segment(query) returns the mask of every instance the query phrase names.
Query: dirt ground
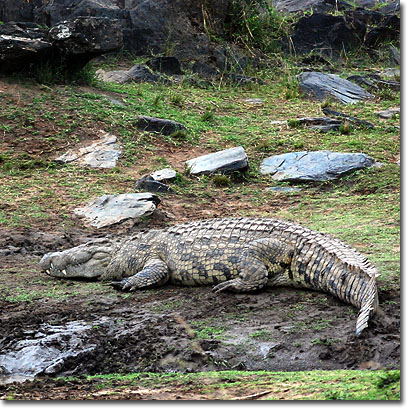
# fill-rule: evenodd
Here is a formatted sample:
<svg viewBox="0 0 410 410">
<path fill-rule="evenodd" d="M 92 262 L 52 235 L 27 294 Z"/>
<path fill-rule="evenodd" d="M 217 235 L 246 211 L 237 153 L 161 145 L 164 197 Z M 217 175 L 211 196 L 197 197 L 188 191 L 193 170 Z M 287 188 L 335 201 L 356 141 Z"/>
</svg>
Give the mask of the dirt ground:
<svg viewBox="0 0 410 410">
<path fill-rule="evenodd" d="M 30 293 L 35 296 L 26 301 L 14 301 L 6 297 L 1 297 L 0 320 L 2 331 L 0 342 L 4 363 L 11 360 L 27 374 L 36 375 L 36 380 L 12 385 L 25 398 L 78 398 L 97 390 L 92 382 L 80 386 L 77 381 L 64 386 L 63 393 L 51 376 L 111 373 L 150 372 L 189 372 L 232 369 L 247 370 L 292 371 L 322 369 L 397 369 L 400 365 L 400 294 L 380 291 L 380 301 L 383 307 L 361 339 L 354 337 L 356 310 L 323 293 L 298 289 L 282 288 L 268 289 L 255 294 L 214 294 L 209 287 L 192 288 L 171 286 L 132 293 L 114 292 L 108 285 L 78 281 L 64 281 L 41 275 L 35 263 L 41 254 L 58 246 L 64 248 L 87 240 L 80 232 L 65 236 L 61 233 L 9 232 L 3 230 L 0 234 L 0 250 L 13 249 L 15 254 L 2 258 L 1 267 L 3 274 L 0 280 L 2 286 L 14 279 L 15 286 L 24 286 L 23 282 L 30 282 Z M 0 386 L 0 396 L 8 394 L 11 384 Z M 61 292 L 48 296 L 43 294 L 44 289 L 56 289 Z M 2 382 L 13 381 L 12 375 L 4 374 Z M 140 398 L 160 398 L 163 392 L 158 397 L 152 392 Z"/>
</svg>

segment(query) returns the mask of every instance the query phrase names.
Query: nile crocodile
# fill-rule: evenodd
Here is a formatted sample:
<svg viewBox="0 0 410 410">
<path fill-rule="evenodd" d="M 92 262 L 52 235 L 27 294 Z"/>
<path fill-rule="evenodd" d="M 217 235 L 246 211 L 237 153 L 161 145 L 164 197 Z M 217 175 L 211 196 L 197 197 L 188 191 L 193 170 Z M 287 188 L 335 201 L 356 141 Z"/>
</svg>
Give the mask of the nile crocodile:
<svg viewBox="0 0 410 410">
<path fill-rule="evenodd" d="M 336 238 L 314 231 L 294 223 L 277 219 L 255 218 L 222 218 L 203 220 L 177 225 L 160 230 L 150 230 L 120 240 L 98 239 L 70 249 L 46 254 L 40 262 L 41 267 L 51 276 L 67 278 L 94 278 L 111 281 L 113 286 L 121 290 L 132 290 L 162 285 L 168 282 L 184 285 L 214 285 L 213 290 L 217 292 L 228 290 L 243 292 L 257 290 L 267 286 L 283 285 L 321 290 L 359 308 L 359 313 L 356 325 L 356 333 L 358 337 L 368 325 L 368 320 L 379 304 L 376 283 L 377 269 L 359 252 Z"/>
</svg>

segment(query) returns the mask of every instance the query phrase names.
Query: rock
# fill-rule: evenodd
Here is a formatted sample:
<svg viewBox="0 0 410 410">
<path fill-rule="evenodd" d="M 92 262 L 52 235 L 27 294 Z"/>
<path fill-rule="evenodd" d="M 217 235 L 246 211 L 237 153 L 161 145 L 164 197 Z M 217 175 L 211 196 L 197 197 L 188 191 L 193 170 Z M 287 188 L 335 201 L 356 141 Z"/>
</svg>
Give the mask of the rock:
<svg viewBox="0 0 410 410">
<path fill-rule="evenodd" d="M 107 72 L 101 69 L 97 70 L 96 74 L 99 79 L 105 82 L 112 82 L 121 84 L 129 82 L 157 82 L 160 80 L 160 76 L 151 72 L 148 68 L 143 66 L 139 64 L 135 64 L 130 70 L 123 70 L 109 71 Z"/>
<path fill-rule="evenodd" d="M 274 180 L 281 181 L 303 182 L 318 181 L 326 181 L 336 179 L 346 174 L 355 170 L 370 167 L 375 163 L 374 159 L 363 153 L 343 153 L 327 151 L 317 151 L 313 152 L 304 151 L 300 152 L 295 152 L 278 155 L 267 158 L 263 161 L 260 167 L 261 174 L 270 174 Z"/>
<path fill-rule="evenodd" d="M 368 92 L 359 86 L 334 74 L 326 74 L 319 72 L 303 72 L 298 77 L 300 86 L 307 94 L 315 97 L 322 101 L 330 97 L 332 97 L 345 104 L 354 103 L 368 99 L 373 99 L 374 95 Z"/>
<path fill-rule="evenodd" d="M 248 166 L 248 161 L 247 156 L 242 146 L 240 146 L 205 155 L 186 161 L 186 165 L 188 170 L 191 175 L 199 175 L 203 174 L 207 175 L 218 172 L 219 173 L 228 173 L 240 170 L 245 170 Z"/>
<path fill-rule="evenodd" d="M 401 73 L 399 68 L 388 68 L 382 72 L 381 75 L 381 76 L 389 78 L 396 78 L 400 79 Z"/>
<path fill-rule="evenodd" d="M 5 22 L 12 21 L 31 21 L 44 25 L 51 26 L 61 22 L 74 19 L 81 16 L 103 16 L 111 21 L 119 20 L 125 49 L 136 55 L 167 55 L 171 48 L 175 57 L 188 63 L 200 58 L 220 66 L 218 49 L 224 47 L 212 42 L 205 27 L 207 23 L 212 23 L 212 34 L 218 36 L 223 34 L 224 24 L 230 10 L 230 0 L 206 0 L 206 6 L 197 0 L 56 0 L 52 1 L 38 0 L 1 0 L 0 5 L 0 20 Z M 229 49 L 236 49 L 243 55 L 239 48 L 230 45 Z M 236 60 L 238 56 L 233 56 L 232 61 Z M 228 61 L 228 54 L 224 58 Z"/>
<path fill-rule="evenodd" d="M 47 30 L 31 29 L 24 24 L 7 23 L 0 25 L 0 72 L 10 73 L 20 68 L 24 65 L 28 67 L 32 64 L 37 62 L 41 59 L 46 59 L 53 51 L 53 47 L 47 36 Z"/>
<path fill-rule="evenodd" d="M 73 66 L 82 66 L 95 57 L 111 51 L 119 50 L 123 44 L 123 39 L 120 24 L 118 20 L 113 20 L 103 17 L 79 17 L 73 20 L 62 22 L 52 27 L 49 32 L 48 35 L 53 44 L 58 50 L 61 58 L 64 63 Z"/>
<path fill-rule="evenodd" d="M 171 135 L 177 131 L 187 131 L 187 128 L 183 125 L 179 123 L 172 120 L 164 119 L 146 116 L 141 116 L 137 118 L 136 126 L 140 129 L 146 131 L 155 132 L 159 132 L 160 134 L 168 136 Z"/>
<path fill-rule="evenodd" d="M 90 202 L 87 206 L 80 208 L 74 210 L 75 215 L 85 218 L 87 224 L 97 228 L 100 228 L 112 225 L 128 219 L 136 219 L 153 213 L 160 201 L 158 197 L 150 193 L 128 193 L 130 194 L 110 195 L 104 195 Z"/>
<path fill-rule="evenodd" d="M 277 11 L 285 13 L 290 13 L 303 12 L 312 10 L 315 12 L 327 12 L 332 10 L 336 7 L 331 1 L 327 0 L 278 0 L 274 6 Z M 340 0 L 341 6 L 346 3 Z"/>
<path fill-rule="evenodd" d="M 322 132 L 327 132 L 333 130 L 339 130 L 341 123 L 342 125 L 342 120 L 335 119 L 326 117 L 303 117 L 296 120 L 300 124 L 305 124 L 308 128 L 320 130 Z"/>
<path fill-rule="evenodd" d="M 309 16 L 303 17 L 297 22 L 293 33 L 291 36 L 291 46 L 292 50 L 298 54 L 309 54 L 314 53 L 327 56 L 332 56 L 341 52 L 348 51 L 359 46 L 363 38 L 359 35 L 364 35 L 365 27 L 361 25 L 362 31 L 358 36 L 358 28 L 353 28 L 346 20 L 343 16 L 338 16 L 320 13 L 315 13 Z"/>
<path fill-rule="evenodd" d="M 149 191 L 147 192 L 160 193 L 175 193 L 175 192 L 172 188 L 167 185 L 156 180 L 150 175 L 148 175 L 141 178 L 137 181 L 135 185 L 135 189 Z"/>
<path fill-rule="evenodd" d="M 150 175 L 156 181 L 166 181 L 173 180 L 176 176 L 176 171 L 170 168 L 164 168 L 164 169 L 156 171 Z"/>
<path fill-rule="evenodd" d="M 120 147 L 117 143 L 117 137 L 111 134 L 100 131 L 101 135 L 101 139 L 88 146 L 83 147 L 76 150 L 70 150 L 61 156 L 55 159 L 56 162 L 63 163 L 68 163 L 75 162 L 82 166 L 88 166 L 94 168 L 112 168 L 116 166 L 116 163 L 121 153 Z"/>
<path fill-rule="evenodd" d="M 244 99 L 244 102 L 249 104 L 252 105 L 263 105 L 263 100 L 258 98 L 246 98 L 248 99 Z"/>
<path fill-rule="evenodd" d="M 380 111 L 375 113 L 377 115 L 381 118 L 384 119 L 389 119 L 397 115 L 398 114 L 400 114 L 400 107 L 396 107 L 398 108 L 394 108 L 387 110 Z"/>
<path fill-rule="evenodd" d="M 180 62 L 176 57 L 171 57 L 164 56 L 160 57 L 156 57 L 146 62 L 147 66 L 151 68 L 152 70 L 156 71 L 170 75 L 182 75 L 183 73 Z"/>
<path fill-rule="evenodd" d="M 62 70 L 75 70 L 81 68 L 93 58 L 107 52 L 119 49 L 122 45 L 122 36 L 118 21 L 111 21 L 105 18 L 82 17 L 72 21 L 64 22 L 54 26 L 49 30 L 37 27 L 37 25 L 28 23 L 10 23 L 0 25 L 0 51 L 1 71 L 8 72 L 18 69 L 28 69 L 33 64 L 41 64 L 50 63 Z"/>
<path fill-rule="evenodd" d="M 292 187 L 270 187 L 266 188 L 266 191 L 283 192 L 287 193 L 288 192 L 300 192 L 301 190 L 300 188 Z"/>
<path fill-rule="evenodd" d="M 369 74 L 364 76 L 356 75 L 350 76 L 346 79 L 349 81 L 352 81 L 358 84 L 361 84 L 372 87 L 372 88 L 377 90 L 381 88 L 387 88 L 391 89 L 395 91 L 400 91 L 400 82 L 392 80 L 384 80 L 377 74 Z"/>
<path fill-rule="evenodd" d="M 330 116 L 335 117 L 342 120 L 346 120 L 352 123 L 354 123 L 360 126 L 368 128 L 374 128 L 374 125 L 368 121 L 362 120 L 356 117 L 350 116 L 338 111 L 332 110 L 326 107 L 324 107 L 323 109 L 322 107 L 322 112 L 326 115 Z"/>
</svg>

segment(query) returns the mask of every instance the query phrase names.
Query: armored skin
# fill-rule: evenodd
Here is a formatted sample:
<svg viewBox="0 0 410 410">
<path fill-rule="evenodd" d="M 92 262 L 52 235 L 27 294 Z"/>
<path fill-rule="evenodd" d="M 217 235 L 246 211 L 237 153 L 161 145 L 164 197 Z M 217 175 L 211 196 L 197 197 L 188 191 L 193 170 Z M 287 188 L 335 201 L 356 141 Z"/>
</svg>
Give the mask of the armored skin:
<svg viewBox="0 0 410 410">
<path fill-rule="evenodd" d="M 214 285 L 213 290 L 217 292 L 228 290 L 246 292 L 262 289 L 266 286 L 290 286 L 320 290 L 360 309 L 356 325 L 356 333 L 358 337 L 368 325 L 368 321 L 378 305 L 376 278 L 378 274 L 377 269 L 359 252 L 336 238 L 309 229 L 295 223 L 277 219 L 259 218 L 222 218 L 204 220 L 181 224 L 160 230 L 149 230 L 121 240 L 100 239 L 60 252 L 47 253 L 40 261 L 40 265 L 49 275 L 64 278 L 97 278 L 104 281 L 110 281 L 117 289 L 130 291 L 162 285 L 168 282 L 176 284 L 193 286 L 204 285 Z"/>
</svg>

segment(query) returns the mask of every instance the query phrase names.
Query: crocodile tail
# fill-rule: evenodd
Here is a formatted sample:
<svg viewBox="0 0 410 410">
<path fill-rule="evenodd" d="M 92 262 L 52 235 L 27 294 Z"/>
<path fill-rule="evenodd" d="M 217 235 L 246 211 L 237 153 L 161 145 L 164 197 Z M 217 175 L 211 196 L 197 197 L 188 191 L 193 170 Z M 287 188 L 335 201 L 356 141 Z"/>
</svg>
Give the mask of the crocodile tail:
<svg viewBox="0 0 410 410">
<path fill-rule="evenodd" d="M 356 324 L 356 336 L 359 337 L 364 329 L 368 327 L 368 322 L 371 317 L 378 306 L 378 296 L 376 284 L 376 275 L 372 275 L 363 293 L 362 302 L 363 303 L 360 309 L 358 318 Z"/>
</svg>

